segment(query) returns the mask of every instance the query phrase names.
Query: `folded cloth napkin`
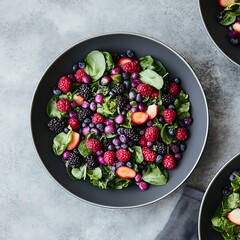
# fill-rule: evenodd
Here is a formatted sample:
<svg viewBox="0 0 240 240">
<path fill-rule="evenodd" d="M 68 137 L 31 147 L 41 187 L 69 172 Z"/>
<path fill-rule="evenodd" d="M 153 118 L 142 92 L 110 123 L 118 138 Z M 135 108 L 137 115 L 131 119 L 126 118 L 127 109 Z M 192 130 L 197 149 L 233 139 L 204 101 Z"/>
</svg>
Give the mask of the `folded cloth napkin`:
<svg viewBox="0 0 240 240">
<path fill-rule="evenodd" d="M 203 192 L 201 192 L 188 186 L 185 187 L 182 195 L 176 206 L 171 214 L 169 220 L 161 232 L 157 236 L 154 240 L 198 240 L 198 216 L 201 200 L 203 196 Z"/>
</svg>

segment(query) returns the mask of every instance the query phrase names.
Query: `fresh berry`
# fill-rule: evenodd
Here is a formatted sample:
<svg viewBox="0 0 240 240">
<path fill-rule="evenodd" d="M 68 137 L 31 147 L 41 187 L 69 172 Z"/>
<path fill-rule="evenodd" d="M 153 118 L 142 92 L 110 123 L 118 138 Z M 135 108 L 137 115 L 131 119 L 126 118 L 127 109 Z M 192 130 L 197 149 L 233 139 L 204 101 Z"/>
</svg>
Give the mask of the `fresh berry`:
<svg viewBox="0 0 240 240">
<path fill-rule="evenodd" d="M 64 93 L 65 93 L 69 92 L 72 86 L 72 82 L 68 77 L 64 76 L 62 77 L 61 77 L 58 83 L 58 88 Z"/>
<path fill-rule="evenodd" d="M 149 141 L 153 142 L 157 140 L 159 136 L 159 131 L 157 127 L 150 127 L 146 129 L 145 132 L 145 137 L 147 141 Z"/>
<path fill-rule="evenodd" d="M 222 194 L 225 196 L 229 196 L 231 193 L 232 195 L 233 189 L 232 187 L 224 187 L 223 191 L 222 189 Z"/>
<path fill-rule="evenodd" d="M 146 146 L 147 146 L 147 141 L 144 135 L 142 136 L 141 137 L 139 141 L 139 145 L 143 147 Z"/>
<path fill-rule="evenodd" d="M 123 178 L 127 178 L 125 179 L 131 178 L 135 178 L 136 174 L 136 171 L 129 167 L 125 166 L 121 166 L 117 168 L 116 173 L 118 177 Z"/>
<path fill-rule="evenodd" d="M 77 119 L 73 118 L 69 118 L 68 122 L 68 126 L 69 124 L 70 126 L 73 130 L 78 130 L 80 127 L 80 123 Z"/>
<path fill-rule="evenodd" d="M 70 108 L 71 105 L 69 100 L 67 99 L 62 98 L 62 99 L 59 100 L 56 105 L 57 109 L 61 112 L 67 112 Z"/>
<path fill-rule="evenodd" d="M 113 90 L 115 93 L 119 95 L 123 93 L 125 89 L 125 85 L 122 83 L 118 83 L 114 86 Z"/>
<path fill-rule="evenodd" d="M 169 88 L 171 83 L 169 79 L 166 79 L 164 82 L 162 89 L 161 89 L 163 93 L 166 93 L 167 92 Z"/>
<path fill-rule="evenodd" d="M 151 96 L 153 99 L 154 99 L 158 97 L 159 93 L 159 91 L 155 89 L 154 88 Z"/>
<path fill-rule="evenodd" d="M 92 123 L 96 125 L 100 123 L 104 123 L 105 119 L 103 116 L 98 113 L 95 113 L 92 117 Z"/>
<path fill-rule="evenodd" d="M 75 95 L 74 94 L 73 99 L 77 106 L 81 106 L 84 101 L 84 98 L 80 95 Z"/>
<path fill-rule="evenodd" d="M 152 162 L 156 160 L 157 156 L 157 153 L 146 147 L 144 147 L 143 146 L 142 151 L 144 158 L 144 160 L 148 162 Z"/>
<path fill-rule="evenodd" d="M 60 89 L 56 87 L 53 89 L 53 94 L 57 96 L 61 95 L 62 93 Z"/>
<path fill-rule="evenodd" d="M 99 140 L 91 138 L 90 138 L 86 140 L 86 147 L 90 150 L 94 152 L 96 152 L 100 150 L 101 150 L 102 146 L 101 148 L 101 142 Z"/>
<path fill-rule="evenodd" d="M 82 164 L 81 163 L 80 155 L 73 152 L 72 151 L 69 155 L 67 164 L 69 168 L 70 167 L 78 167 Z"/>
<path fill-rule="evenodd" d="M 121 66 L 122 70 L 127 73 L 139 72 L 140 70 L 140 66 L 138 61 L 132 61 L 134 62 L 129 62 L 122 65 Z"/>
<path fill-rule="evenodd" d="M 130 128 L 125 128 L 124 131 L 125 136 L 130 140 L 134 141 L 138 141 L 139 139 L 139 135 L 138 134 L 134 129 Z"/>
<path fill-rule="evenodd" d="M 113 165 L 115 161 L 115 153 L 112 151 L 107 151 L 104 153 L 104 157 L 103 158 L 105 163 L 109 165 Z"/>
<path fill-rule="evenodd" d="M 180 127 L 178 128 L 177 129 L 176 134 L 176 138 L 177 140 L 182 141 L 186 140 L 188 137 L 188 132 L 186 128 L 184 127 Z"/>
<path fill-rule="evenodd" d="M 143 124 L 147 121 L 149 117 L 147 113 L 145 112 L 133 112 L 131 115 L 131 120 L 134 124 L 139 125 Z"/>
<path fill-rule="evenodd" d="M 78 113 L 78 117 L 79 121 L 82 121 L 87 117 L 91 116 L 92 112 L 90 109 L 81 108 Z"/>
<path fill-rule="evenodd" d="M 72 138 L 70 142 L 67 147 L 67 150 L 72 150 L 76 148 L 80 142 L 80 140 L 81 138 L 79 133 L 73 131 L 72 136 Z"/>
<path fill-rule="evenodd" d="M 64 129 L 64 121 L 61 120 L 57 118 L 52 118 L 54 119 L 50 119 L 47 124 L 50 131 L 57 133 L 59 133 L 63 131 Z"/>
<path fill-rule="evenodd" d="M 77 82 L 82 82 L 82 77 L 86 74 L 84 70 L 85 69 L 78 69 L 74 75 Z"/>
<path fill-rule="evenodd" d="M 97 168 L 98 163 L 96 159 L 95 160 L 94 156 L 88 156 L 83 159 L 86 161 L 88 169 L 90 169 L 90 170 L 95 168 L 96 166 Z"/>
<path fill-rule="evenodd" d="M 155 118 L 157 116 L 158 112 L 158 106 L 154 104 L 153 105 L 149 105 L 146 112 L 148 115 L 150 120 Z"/>
<path fill-rule="evenodd" d="M 163 113 L 163 115 L 165 122 L 170 123 L 172 123 L 176 118 L 176 111 L 172 109 L 165 109 Z"/>
<path fill-rule="evenodd" d="M 224 8 L 234 3 L 236 1 L 232 0 L 218 0 L 218 4 L 222 7 L 224 7 Z"/>
<path fill-rule="evenodd" d="M 79 87 L 79 94 L 86 100 L 88 100 L 91 96 L 92 95 L 91 90 L 88 84 L 82 83 Z"/>
<path fill-rule="evenodd" d="M 133 59 L 129 58 L 123 57 L 125 58 L 120 58 L 117 63 L 117 66 L 121 66 L 127 63 L 132 62 L 132 60 Z"/>
<path fill-rule="evenodd" d="M 167 150 L 167 149 L 166 145 L 162 142 L 157 142 L 156 146 L 156 150 L 158 154 L 165 154 Z"/>
<path fill-rule="evenodd" d="M 168 88 L 168 93 L 174 96 L 177 96 L 178 95 L 180 91 L 180 87 L 179 84 L 178 84 L 174 82 L 172 82 L 169 89 Z"/>
<path fill-rule="evenodd" d="M 174 155 L 169 154 L 166 154 L 163 159 L 162 163 L 164 168 L 169 169 L 169 170 L 174 168 L 175 166 L 175 160 L 173 156 Z"/>
<path fill-rule="evenodd" d="M 123 162 L 127 162 L 129 161 L 131 157 L 131 153 L 127 150 L 123 148 L 119 148 L 121 149 L 117 150 L 116 154 L 116 158 L 120 161 Z"/>
<path fill-rule="evenodd" d="M 152 94 L 154 89 L 149 85 L 144 83 L 142 83 L 138 85 L 137 88 L 138 93 L 139 93 L 144 97 L 150 97 Z"/>
<path fill-rule="evenodd" d="M 135 53 L 130 49 L 126 51 L 126 55 L 130 58 L 133 58 L 135 55 Z"/>
<path fill-rule="evenodd" d="M 168 106 L 174 103 L 175 99 L 176 98 L 172 95 L 168 93 L 167 94 L 163 94 L 162 97 L 162 102 L 163 106 L 167 107 Z"/>
<path fill-rule="evenodd" d="M 127 101 L 128 101 L 126 96 L 122 95 L 118 95 L 120 96 L 117 96 L 116 101 L 116 105 L 121 109 L 126 105 Z"/>
</svg>

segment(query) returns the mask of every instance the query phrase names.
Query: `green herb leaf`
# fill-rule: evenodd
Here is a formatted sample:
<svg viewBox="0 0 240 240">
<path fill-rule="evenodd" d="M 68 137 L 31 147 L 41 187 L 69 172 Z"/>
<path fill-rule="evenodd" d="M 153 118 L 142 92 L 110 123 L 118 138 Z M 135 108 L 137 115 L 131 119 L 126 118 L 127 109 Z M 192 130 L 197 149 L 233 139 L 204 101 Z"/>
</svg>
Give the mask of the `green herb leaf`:
<svg viewBox="0 0 240 240">
<path fill-rule="evenodd" d="M 104 103 L 102 104 L 98 104 L 97 107 L 97 112 L 102 115 L 106 117 L 109 117 L 114 115 L 116 111 L 116 101 L 115 99 L 111 99 L 111 96 L 104 98 Z"/>
<path fill-rule="evenodd" d="M 57 109 L 56 105 L 57 101 L 57 97 L 54 97 L 50 99 L 47 105 L 46 110 L 47 114 L 49 118 L 53 118 L 58 117 L 56 118 L 62 119 L 66 114 L 65 112 L 61 112 Z"/>
<path fill-rule="evenodd" d="M 88 139 L 84 139 L 83 142 L 82 140 L 78 147 L 78 150 L 82 156 L 88 156 L 92 155 L 92 151 L 87 148 L 86 145 L 86 140 Z"/>
<path fill-rule="evenodd" d="M 75 177 L 75 178 L 80 180 L 81 179 L 85 180 L 86 179 L 87 171 L 87 164 L 85 164 L 83 165 L 78 168 L 72 168 L 71 174 Z"/>
<path fill-rule="evenodd" d="M 98 180 L 102 178 L 102 172 L 101 168 L 97 167 L 92 170 L 89 170 L 88 168 L 87 173 L 87 174 L 90 178 L 90 180 Z"/>
<path fill-rule="evenodd" d="M 129 186 L 129 184 L 133 181 L 130 179 L 125 179 L 116 177 L 116 178 L 113 179 L 109 184 L 109 185 L 115 189 L 123 189 L 125 187 Z"/>
<path fill-rule="evenodd" d="M 127 113 L 123 124 L 120 124 L 121 126 L 127 128 L 131 128 L 132 127 L 131 122 L 131 117 L 132 111 L 128 111 Z"/>
<path fill-rule="evenodd" d="M 230 12 L 226 12 L 222 19 L 222 20 L 219 21 L 220 24 L 226 26 L 230 25 L 236 21 L 236 16 Z"/>
<path fill-rule="evenodd" d="M 140 73 L 140 80 L 144 83 L 148 84 L 155 88 L 159 90 L 162 88 L 163 84 L 163 79 L 159 74 L 152 70 L 148 69 L 145 70 L 141 72 Z"/>
<path fill-rule="evenodd" d="M 162 125 L 157 118 L 154 118 L 153 121 L 153 126 L 157 127 L 160 131 L 163 127 Z"/>
<path fill-rule="evenodd" d="M 134 150 L 132 154 L 132 161 L 138 163 L 138 164 L 142 163 L 144 159 L 142 151 L 142 148 L 139 146 L 136 145 L 131 148 Z"/>
<path fill-rule="evenodd" d="M 106 71 L 108 71 L 114 67 L 114 64 L 111 54 L 107 52 L 102 52 L 104 56 L 106 63 Z"/>
<path fill-rule="evenodd" d="M 165 124 L 162 129 L 161 132 L 161 137 L 164 143 L 168 145 L 172 143 L 173 139 L 173 136 L 169 135 L 168 129 L 168 125 L 166 124 Z"/>
<path fill-rule="evenodd" d="M 148 68 L 153 65 L 154 59 L 150 56 L 144 56 L 146 57 L 141 57 L 139 60 L 140 65 L 143 70 L 147 69 Z"/>
<path fill-rule="evenodd" d="M 73 95 L 75 95 L 70 92 L 66 93 L 68 94 L 62 94 L 59 96 L 59 100 L 60 99 L 64 98 L 70 100 L 68 101 L 73 101 Z"/>
<path fill-rule="evenodd" d="M 70 179 L 75 180 L 79 180 L 75 177 L 74 177 L 72 173 L 71 174 L 72 168 L 68 167 L 66 167 L 66 170 L 68 175 Z"/>
</svg>

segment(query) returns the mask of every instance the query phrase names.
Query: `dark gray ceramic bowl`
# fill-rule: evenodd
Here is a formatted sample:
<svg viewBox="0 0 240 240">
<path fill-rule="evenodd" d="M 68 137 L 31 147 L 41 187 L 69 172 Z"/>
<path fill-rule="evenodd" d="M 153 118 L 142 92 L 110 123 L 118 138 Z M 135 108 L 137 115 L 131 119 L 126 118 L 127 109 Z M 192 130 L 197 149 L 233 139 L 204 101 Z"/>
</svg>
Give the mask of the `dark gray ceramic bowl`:
<svg viewBox="0 0 240 240">
<path fill-rule="evenodd" d="M 119 208 L 126 208 L 142 206 L 156 201 L 165 197 L 179 187 L 186 179 L 194 169 L 201 155 L 206 141 L 208 130 L 208 109 L 204 93 L 200 84 L 196 76 L 184 59 L 171 49 L 162 43 L 150 38 L 135 34 L 117 33 L 98 36 L 84 40 L 70 48 L 59 56 L 50 66 L 43 75 L 38 85 L 32 102 L 31 123 L 33 139 L 38 153 L 45 167 L 55 180 L 67 191 L 80 199 L 93 204 L 106 207 Z M 57 85 L 58 77 L 72 72 L 72 65 L 85 57 L 88 53 L 94 49 L 105 50 L 111 52 L 121 52 L 131 48 L 140 56 L 151 55 L 162 62 L 166 66 L 172 77 L 178 76 L 182 79 L 183 87 L 190 95 L 190 99 L 192 104 L 192 114 L 194 122 L 191 128 L 191 137 L 188 143 L 188 148 L 181 163 L 178 167 L 170 172 L 169 182 L 164 186 L 156 187 L 152 186 L 149 190 L 142 192 L 135 186 L 122 190 L 102 190 L 95 187 L 86 181 L 73 181 L 68 177 L 63 163 L 60 158 L 54 155 L 52 149 L 52 142 L 54 135 L 48 131 L 46 125 L 48 118 L 45 111 L 46 105 L 52 94 L 52 88 Z"/>
<path fill-rule="evenodd" d="M 233 46 L 230 42 L 230 38 L 228 36 L 228 31 L 227 27 L 225 27 L 219 24 L 216 19 L 217 13 L 218 11 L 222 9 L 218 4 L 218 0 L 199 0 L 199 3 L 201 15 L 207 31 L 210 37 L 218 48 L 227 58 L 233 62 L 238 65 L 240 65 L 240 48 L 238 47 Z"/>
<path fill-rule="evenodd" d="M 222 198 L 222 190 L 224 187 L 229 185 L 229 175 L 235 170 L 239 170 L 240 168 L 240 153 L 231 158 L 221 169 L 220 169 L 211 182 L 208 187 L 204 195 L 201 205 L 199 215 L 199 222 L 198 227 L 199 239 L 202 240 L 207 240 L 211 239 L 218 240 L 223 240 L 223 237 L 217 232 L 213 230 L 211 222 L 211 219 L 218 206 L 221 202 Z"/>
</svg>

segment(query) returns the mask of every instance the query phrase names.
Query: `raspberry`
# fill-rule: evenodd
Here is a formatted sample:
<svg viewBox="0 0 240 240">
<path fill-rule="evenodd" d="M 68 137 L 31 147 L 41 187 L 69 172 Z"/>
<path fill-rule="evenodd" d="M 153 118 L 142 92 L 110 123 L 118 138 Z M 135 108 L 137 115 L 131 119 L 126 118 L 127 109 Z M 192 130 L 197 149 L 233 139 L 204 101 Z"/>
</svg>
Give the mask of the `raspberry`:
<svg viewBox="0 0 240 240">
<path fill-rule="evenodd" d="M 101 148 L 101 142 L 99 140 L 91 138 L 90 138 L 86 140 L 86 147 L 90 150 L 94 152 L 98 152 L 96 151 L 101 150 L 102 146 Z"/>
<path fill-rule="evenodd" d="M 109 165 L 113 165 L 115 161 L 115 153 L 112 151 L 107 151 L 104 153 L 104 157 L 103 158 L 105 163 Z"/>
<path fill-rule="evenodd" d="M 62 99 L 59 100 L 56 105 L 57 109 L 61 112 L 65 112 L 69 110 L 71 105 L 70 106 L 70 101 L 67 99 L 62 98 Z"/>
<path fill-rule="evenodd" d="M 145 137 L 147 141 L 152 141 L 150 142 L 156 141 L 159 135 L 159 131 L 157 127 L 150 127 L 146 129 L 145 132 Z"/>
<path fill-rule="evenodd" d="M 171 94 L 176 97 L 179 93 L 180 92 L 180 88 L 179 84 L 178 84 L 174 82 L 172 82 L 168 91 L 169 94 Z"/>
<path fill-rule="evenodd" d="M 78 130 L 80 127 L 80 123 L 77 119 L 73 118 L 70 118 L 68 121 L 68 125 L 70 125 L 70 127 L 74 130 Z"/>
<path fill-rule="evenodd" d="M 64 76 L 62 76 L 59 81 L 58 84 L 58 88 L 64 93 L 65 93 L 69 92 L 72 86 L 72 82 L 68 77 Z"/>
<path fill-rule="evenodd" d="M 127 150 L 122 148 L 122 149 L 117 150 L 116 154 L 116 158 L 120 161 L 123 162 L 127 162 L 129 161 L 131 157 L 131 153 Z"/>
<path fill-rule="evenodd" d="M 151 96 L 153 99 L 154 99 L 158 97 L 159 93 L 159 91 L 155 89 L 154 88 Z"/>
<path fill-rule="evenodd" d="M 156 152 L 155 152 L 150 149 L 146 147 L 144 147 L 143 146 L 142 151 L 144 158 L 147 162 L 151 162 L 155 161 L 157 156 Z"/>
<path fill-rule="evenodd" d="M 77 82 L 82 82 L 82 77 L 87 74 L 85 73 L 84 69 L 78 69 L 74 75 L 75 77 Z"/>
<path fill-rule="evenodd" d="M 149 85 L 147 84 L 142 83 L 138 85 L 137 88 L 138 93 L 140 93 L 143 97 L 147 97 L 152 95 L 154 89 Z"/>
<path fill-rule="evenodd" d="M 95 113 L 92 117 L 92 123 L 96 125 L 96 124 L 100 123 L 104 123 L 105 119 L 103 116 L 97 113 Z"/>
<path fill-rule="evenodd" d="M 139 141 L 139 145 L 143 147 L 146 146 L 147 146 L 147 141 L 144 135 L 142 136 L 141 137 Z"/>
<path fill-rule="evenodd" d="M 175 166 L 175 160 L 173 156 L 174 155 L 168 154 L 166 154 L 163 159 L 162 163 L 164 168 L 169 169 L 173 169 Z"/>
<path fill-rule="evenodd" d="M 139 72 L 140 70 L 140 66 L 138 61 L 132 61 L 134 62 L 129 62 L 124 64 L 121 66 L 123 71 L 127 73 Z"/>
<path fill-rule="evenodd" d="M 176 118 L 176 114 L 175 110 L 171 109 L 165 109 L 163 113 L 164 120 L 168 123 L 172 123 Z"/>
<path fill-rule="evenodd" d="M 182 141 L 186 140 L 188 137 L 188 132 L 186 128 L 184 127 L 180 127 L 178 128 L 177 129 L 176 134 L 176 138 L 177 140 Z"/>
</svg>

